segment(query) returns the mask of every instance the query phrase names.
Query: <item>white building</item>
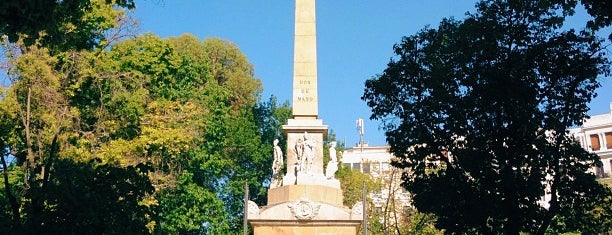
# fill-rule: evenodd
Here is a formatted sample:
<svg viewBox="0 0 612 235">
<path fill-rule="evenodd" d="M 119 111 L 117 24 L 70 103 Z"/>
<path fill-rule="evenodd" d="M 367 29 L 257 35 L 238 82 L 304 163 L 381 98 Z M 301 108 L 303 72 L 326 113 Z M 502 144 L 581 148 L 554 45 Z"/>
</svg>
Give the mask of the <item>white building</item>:
<svg viewBox="0 0 612 235">
<path fill-rule="evenodd" d="M 591 116 L 588 120 L 587 118 L 580 127 L 569 129 L 570 134 L 574 136 L 587 151 L 597 154 L 600 158 L 603 164 L 601 167 L 592 168 L 592 170 L 598 178 L 607 178 L 612 177 L 612 103 L 610 103 L 610 113 Z"/>
<path fill-rule="evenodd" d="M 372 176 L 373 178 L 382 180 L 384 184 L 382 189 L 377 192 L 372 192 L 368 195 L 372 198 L 376 210 L 382 212 L 388 203 L 394 202 L 399 205 L 394 207 L 404 210 L 410 208 L 410 195 L 401 185 L 401 176 L 402 170 L 396 168 L 391 166 L 391 162 L 394 157 L 390 152 L 390 146 L 369 146 L 366 144 L 360 144 L 354 147 L 344 150 L 342 154 L 342 163 L 344 167 L 350 167 L 350 168 Z"/>
</svg>

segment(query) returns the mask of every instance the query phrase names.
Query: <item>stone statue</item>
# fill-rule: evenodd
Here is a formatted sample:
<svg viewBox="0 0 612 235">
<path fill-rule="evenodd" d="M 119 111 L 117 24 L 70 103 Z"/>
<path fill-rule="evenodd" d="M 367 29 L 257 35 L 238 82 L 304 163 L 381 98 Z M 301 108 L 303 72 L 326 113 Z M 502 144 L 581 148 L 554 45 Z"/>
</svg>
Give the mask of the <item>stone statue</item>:
<svg viewBox="0 0 612 235">
<path fill-rule="evenodd" d="M 304 159 L 305 157 L 303 164 L 304 172 L 308 173 L 312 172 L 311 171 L 314 160 L 314 150 L 316 146 L 316 142 L 308 138 L 308 134 L 306 131 L 304 134 Z"/>
<path fill-rule="evenodd" d="M 335 173 L 337 172 L 338 168 L 338 162 L 336 154 L 336 143 L 337 142 L 333 141 L 330 143 L 329 152 L 330 160 L 327 164 L 326 169 L 326 177 L 327 179 L 331 179 L 335 177 Z"/>
<path fill-rule="evenodd" d="M 297 159 L 296 164 L 296 173 L 305 171 L 304 170 L 304 164 L 305 160 L 304 153 L 304 141 L 301 137 L 297 139 L 297 140 L 294 147 L 294 151 L 296 155 Z"/>
<path fill-rule="evenodd" d="M 273 148 L 273 158 L 274 156 L 272 167 L 273 173 L 271 181 L 271 186 L 269 187 L 273 188 L 282 186 L 282 183 L 281 170 L 284 164 L 283 161 L 283 154 L 281 149 L 278 145 L 279 141 L 276 138 L 273 142 L 274 147 Z"/>
<path fill-rule="evenodd" d="M 283 166 L 283 154 L 281 149 L 278 145 L 279 141 L 280 140 L 276 139 L 273 142 L 274 147 L 273 148 L 273 154 L 274 158 L 272 167 L 273 173 L 273 175 L 278 175 Z"/>
</svg>

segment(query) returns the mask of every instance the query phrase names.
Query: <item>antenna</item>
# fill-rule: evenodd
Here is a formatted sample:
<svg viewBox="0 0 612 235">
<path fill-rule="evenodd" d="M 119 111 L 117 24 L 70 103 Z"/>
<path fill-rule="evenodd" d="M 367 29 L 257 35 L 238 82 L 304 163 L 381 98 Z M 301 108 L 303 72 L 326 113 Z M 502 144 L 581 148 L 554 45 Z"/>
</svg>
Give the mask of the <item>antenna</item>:
<svg viewBox="0 0 612 235">
<path fill-rule="evenodd" d="M 359 146 L 360 146 L 362 151 L 363 151 L 364 139 L 364 120 L 362 118 L 358 118 L 356 121 L 357 131 L 358 129 L 360 137 Z"/>
</svg>

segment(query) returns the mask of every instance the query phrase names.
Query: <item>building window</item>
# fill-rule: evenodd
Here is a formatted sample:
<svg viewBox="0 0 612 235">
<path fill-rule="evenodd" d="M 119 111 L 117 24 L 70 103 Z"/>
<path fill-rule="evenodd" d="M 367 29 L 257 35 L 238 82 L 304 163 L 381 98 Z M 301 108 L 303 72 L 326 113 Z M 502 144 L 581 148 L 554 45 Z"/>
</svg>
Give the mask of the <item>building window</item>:
<svg viewBox="0 0 612 235">
<path fill-rule="evenodd" d="M 343 163 L 343 165 L 345 168 L 349 168 L 350 170 L 351 166 L 351 163 Z"/>
<path fill-rule="evenodd" d="M 352 165 L 352 169 L 355 170 L 361 171 L 360 163 L 353 163 Z"/>
<path fill-rule="evenodd" d="M 610 167 L 610 172 L 608 176 L 612 176 L 612 160 L 609 161 L 610 165 L 609 164 Z"/>
<path fill-rule="evenodd" d="M 371 164 L 371 171 L 374 172 L 378 172 L 376 173 L 380 172 L 380 164 L 379 162 L 375 162 Z"/>
<path fill-rule="evenodd" d="M 603 167 L 596 166 L 596 177 L 601 178 L 602 176 L 603 178 L 605 173 Z"/>
<path fill-rule="evenodd" d="M 368 163 L 363 163 L 362 165 L 363 169 L 363 173 L 365 173 L 369 174 L 370 172 L 370 165 L 372 164 Z"/>
<path fill-rule="evenodd" d="M 605 139 L 607 143 L 606 144 L 607 149 L 612 149 L 612 132 L 609 132 L 605 133 Z"/>
<path fill-rule="evenodd" d="M 389 163 L 383 162 L 381 166 L 383 172 L 388 172 L 390 170 Z"/>
<path fill-rule="evenodd" d="M 601 146 L 600 147 L 599 136 L 597 134 L 593 134 L 591 135 L 590 136 L 591 144 L 591 148 L 593 151 L 597 151 L 600 150 Z"/>
</svg>

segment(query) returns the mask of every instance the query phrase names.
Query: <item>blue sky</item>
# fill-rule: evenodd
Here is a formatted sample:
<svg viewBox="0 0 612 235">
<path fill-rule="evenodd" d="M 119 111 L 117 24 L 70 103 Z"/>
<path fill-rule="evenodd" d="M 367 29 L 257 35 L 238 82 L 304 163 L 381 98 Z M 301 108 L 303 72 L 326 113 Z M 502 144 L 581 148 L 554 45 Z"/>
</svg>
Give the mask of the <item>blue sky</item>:
<svg viewBox="0 0 612 235">
<path fill-rule="evenodd" d="M 474 11 L 474 0 L 456 0 L 452 1 L 432 0 L 386 0 L 382 1 L 362 0 L 318 0 L 317 5 L 317 19 L 319 103 L 319 118 L 334 131 L 340 141 L 346 140 L 348 148 L 359 141 L 359 135 L 354 123 L 357 118 L 365 119 L 365 141 L 371 145 L 386 145 L 383 131 L 379 130 L 380 122 L 369 120 L 370 110 L 360 98 L 363 92 L 365 80 L 382 73 L 392 55 L 392 46 L 401 40 L 402 36 L 412 35 L 427 25 L 435 28 L 443 17 L 452 17 L 462 19 L 466 11 Z M 201 39 L 216 37 L 228 40 L 237 45 L 255 67 L 255 76 L 261 79 L 264 87 L 262 98 L 266 99 L 272 94 L 278 97 L 280 101 L 291 100 L 292 93 L 294 0 L 136 0 L 136 8 L 133 13 L 139 21 L 141 33 L 151 32 L 162 37 L 178 36 L 185 33 L 189 33 Z M 608 78 L 602 81 L 603 87 L 598 90 L 599 96 L 590 104 L 591 110 L 590 114 L 598 114 L 610 112 L 610 102 L 612 102 L 612 81 Z"/>
</svg>

